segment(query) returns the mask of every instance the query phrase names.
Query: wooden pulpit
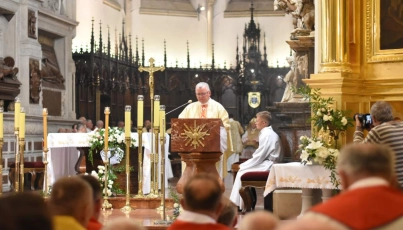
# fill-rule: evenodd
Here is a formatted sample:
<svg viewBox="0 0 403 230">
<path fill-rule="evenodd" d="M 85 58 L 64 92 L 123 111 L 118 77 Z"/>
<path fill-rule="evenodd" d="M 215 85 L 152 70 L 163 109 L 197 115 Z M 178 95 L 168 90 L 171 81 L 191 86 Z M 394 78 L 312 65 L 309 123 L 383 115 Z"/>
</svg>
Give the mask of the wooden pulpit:
<svg viewBox="0 0 403 230">
<path fill-rule="evenodd" d="M 186 166 L 179 181 L 178 182 L 176 188 L 178 192 L 182 194 L 185 185 L 189 178 L 194 175 L 200 173 L 205 173 L 216 176 L 224 193 L 225 188 L 223 183 L 216 168 L 216 162 L 219 162 L 222 154 L 220 151 L 220 127 L 222 123 L 221 119 L 181 119 L 173 118 L 171 121 L 171 152 L 178 152 L 181 157 L 181 160 L 186 163 Z"/>
</svg>

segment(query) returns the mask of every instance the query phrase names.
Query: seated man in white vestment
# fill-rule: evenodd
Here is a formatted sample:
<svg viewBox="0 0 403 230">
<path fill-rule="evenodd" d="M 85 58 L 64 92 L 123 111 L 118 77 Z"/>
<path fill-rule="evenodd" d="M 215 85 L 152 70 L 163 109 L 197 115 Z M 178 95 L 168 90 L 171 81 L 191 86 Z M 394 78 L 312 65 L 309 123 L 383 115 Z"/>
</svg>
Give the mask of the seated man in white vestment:
<svg viewBox="0 0 403 230">
<path fill-rule="evenodd" d="M 223 154 L 227 147 L 227 141 L 226 128 L 229 132 L 230 127 L 228 114 L 224 107 L 218 102 L 210 98 L 211 92 L 208 84 L 204 82 L 199 82 L 195 88 L 196 96 L 198 101 L 192 103 L 185 107 L 185 108 L 179 116 L 179 118 L 219 118 L 222 120 L 224 127 L 221 128 L 220 133 L 221 138 L 220 145 L 220 149 Z M 221 159 L 218 169 L 221 178 L 226 175 L 226 171 L 223 166 L 223 156 Z M 182 171 L 183 173 L 186 164 L 182 161 Z"/>
<path fill-rule="evenodd" d="M 239 191 L 241 187 L 241 179 L 242 175 L 248 172 L 257 171 L 269 171 L 273 164 L 281 161 L 281 144 L 279 136 L 275 133 L 270 125 L 272 119 L 271 117 L 271 113 L 267 111 L 263 111 L 256 114 L 256 128 L 261 130 L 259 136 L 259 146 L 253 154 L 251 158 L 240 165 L 240 168 L 235 179 L 232 191 L 229 199 L 242 209 L 243 205 L 243 202 L 240 196 Z"/>
</svg>

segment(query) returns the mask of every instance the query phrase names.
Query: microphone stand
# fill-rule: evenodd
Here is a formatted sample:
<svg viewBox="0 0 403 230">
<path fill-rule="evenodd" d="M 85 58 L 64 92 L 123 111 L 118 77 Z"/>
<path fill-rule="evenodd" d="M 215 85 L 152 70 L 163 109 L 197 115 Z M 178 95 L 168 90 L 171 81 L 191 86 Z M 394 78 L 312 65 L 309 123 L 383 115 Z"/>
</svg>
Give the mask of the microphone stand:
<svg viewBox="0 0 403 230">
<path fill-rule="evenodd" d="M 166 113 L 165 115 L 167 115 L 171 113 L 184 106 L 191 103 L 192 101 L 193 100 L 189 100 L 189 101 L 182 105 L 181 105 L 178 107 Z"/>
</svg>

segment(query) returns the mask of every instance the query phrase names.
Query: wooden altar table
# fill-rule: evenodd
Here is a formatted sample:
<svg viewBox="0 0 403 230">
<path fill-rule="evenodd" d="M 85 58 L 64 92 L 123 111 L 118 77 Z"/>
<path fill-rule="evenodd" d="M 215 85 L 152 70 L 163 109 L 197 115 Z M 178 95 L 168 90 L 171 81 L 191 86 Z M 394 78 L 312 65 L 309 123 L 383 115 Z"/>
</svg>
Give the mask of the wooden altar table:
<svg viewBox="0 0 403 230">
<path fill-rule="evenodd" d="M 48 172 L 47 180 L 49 185 L 52 185 L 55 181 L 61 177 L 76 175 L 75 166 L 78 160 L 80 154 L 76 147 L 90 147 L 89 142 L 91 133 L 48 133 L 48 164 L 47 168 Z M 151 150 L 151 133 L 143 133 L 142 136 L 144 150 L 143 169 L 143 193 L 146 194 L 150 192 L 151 168 L 150 158 Z M 167 179 L 173 177 L 172 168 L 168 158 L 169 152 L 169 135 L 166 133 L 165 154 L 166 163 L 165 165 L 166 185 L 168 185 Z M 138 133 L 131 133 L 132 138 L 136 140 L 135 146 L 138 147 Z M 161 154 L 160 156 L 160 163 L 161 161 Z"/>
<path fill-rule="evenodd" d="M 313 189 L 322 189 L 322 200 L 323 202 L 331 198 L 333 189 L 337 188 L 331 183 L 330 178 L 330 170 L 325 169 L 322 165 L 304 165 L 299 162 L 291 162 L 293 163 L 279 164 L 274 164 L 271 169 L 270 172 L 263 195 L 265 196 L 272 192 L 277 188 L 300 188 L 302 191 L 302 206 L 300 216 L 302 216 L 305 211 L 312 207 L 312 197 Z"/>
</svg>

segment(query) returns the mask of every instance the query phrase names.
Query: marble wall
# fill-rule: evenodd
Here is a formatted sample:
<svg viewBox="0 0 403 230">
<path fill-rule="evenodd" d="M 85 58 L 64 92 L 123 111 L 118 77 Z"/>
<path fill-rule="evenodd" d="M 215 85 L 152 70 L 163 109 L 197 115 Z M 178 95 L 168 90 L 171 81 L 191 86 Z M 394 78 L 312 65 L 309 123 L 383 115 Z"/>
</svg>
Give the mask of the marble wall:
<svg viewBox="0 0 403 230">
<path fill-rule="evenodd" d="M 63 127 L 70 127 L 74 123 L 76 118 L 74 101 L 75 97 L 73 88 L 75 76 L 75 67 L 72 58 L 71 44 L 72 40 L 75 35 L 75 29 L 78 24 L 75 11 L 76 0 L 26 0 L 22 1 L 10 0 L 0 1 L 0 57 L 4 57 L 11 56 L 15 61 L 15 67 L 20 68 L 16 78 L 21 82 L 19 98 L 21 102 L 21 106 L 25 108 L 27 116 L 26 121 L 26 143 L 25 151 L 26 161 L 42 161 L 42 141 L 43 131 L 42 122 L 43 96 L 41 92 L 40 96 L 40 100 L 38 104 L 30 103 L 29 96 L 30 88 L 30 77 L 29 64 L 30 60 L 42 61 L 43 56 L 42 47 L 38 40 L 39 35 L 43 34 L 54 39 L 54 49 L 60 73 L 64 78 L 65 89 L 57 89 L 50 87 L 42 87 L 42 92 L 45 90 L 60 92 L 61 98 L 59 105 L 61 108 L 61 116 L 50 116 L 48 121 L 49 125 L 48 132 L 57 132 L 58 128 Z M 14 122 L 13 111 L 9 110 L 4 113 L 4 127 L 3 170 L 2 175 L 5 180 L 8 174 L 8 165 L 15 161 L 15 140 L 13 127 Z M 3 189 L 8 190 L 8 179 L 3 181 Z"/>
</svg>

